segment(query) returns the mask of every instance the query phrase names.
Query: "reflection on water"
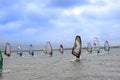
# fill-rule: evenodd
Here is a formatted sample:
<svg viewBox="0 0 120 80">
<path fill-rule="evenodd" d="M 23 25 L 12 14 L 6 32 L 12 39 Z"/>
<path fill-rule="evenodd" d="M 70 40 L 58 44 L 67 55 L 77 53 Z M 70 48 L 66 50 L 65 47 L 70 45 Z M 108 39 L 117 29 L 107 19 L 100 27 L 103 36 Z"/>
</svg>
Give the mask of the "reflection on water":
<svg viewBox="0 0 120 80">
<path fill-rule="evenodd" d="M 0 73 L 0 79 L 2 79 L 2 73 Z"/>
</svg>

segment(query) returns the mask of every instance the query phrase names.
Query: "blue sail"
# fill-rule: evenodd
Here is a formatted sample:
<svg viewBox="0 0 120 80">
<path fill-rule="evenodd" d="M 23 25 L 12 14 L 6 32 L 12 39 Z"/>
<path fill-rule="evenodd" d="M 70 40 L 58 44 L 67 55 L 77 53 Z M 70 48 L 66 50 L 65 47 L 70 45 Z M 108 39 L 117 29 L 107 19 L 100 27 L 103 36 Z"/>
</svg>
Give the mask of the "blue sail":
<svg viewBox="0 0 120 80">
<path fill-rule="evenodd" d="M 104 46 L 104 50 L 109 52 L 110 51 L 110 47 L 108 41 L 105 41 Z"/>
<path fill-rule="evenodd" d="M 34 56 L 34 52 L 32 44 L 30 44 L 29 47 L 29 54 L 32 56 Z"/>
<path fill-rule="evenodd" d="M 18 46 L 17 50 L 17 54 L 21 56 L 23 55 L 21 46 Z"/>
</svg>

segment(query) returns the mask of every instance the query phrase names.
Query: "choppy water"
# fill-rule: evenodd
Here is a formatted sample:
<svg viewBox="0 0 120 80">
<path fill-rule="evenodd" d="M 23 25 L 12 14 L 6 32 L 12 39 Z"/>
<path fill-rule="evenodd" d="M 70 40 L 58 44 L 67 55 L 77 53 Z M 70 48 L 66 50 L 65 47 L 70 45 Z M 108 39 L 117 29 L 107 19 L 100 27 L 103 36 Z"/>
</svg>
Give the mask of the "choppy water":
<svg viewBox="0 0 120 80">
<path fill-rule="evenodd" d="M 63 55 L 58 51 L 54 51 L 52 57 L 44 54 L 43 52 L 35 52 L 35 56 L 31 56 L 26 53 L 23 54 L 23 57 L 18 56 L 16 53 L 12 53 L 12 57 L 11 58 L 7 58 L 7 57 L 3 55 L 4 57 L 4 67 L 3 72 L 0 76 L 0 80 L 120 80 L 120 49 L 118 48 L 114 49 L 113 48 L 109 54 L 103 50 L 102 49 L 100 54 L 96 54 L 95 52 L 92 54 L 87 53 L 87 51 L 86 50 L 82 50 L 82 53 L 80 62 L 72 61 L 74 62 L 69 61 L 75 58 L 71 53 L 71 50 L 66 50 Z"/>
</svg>

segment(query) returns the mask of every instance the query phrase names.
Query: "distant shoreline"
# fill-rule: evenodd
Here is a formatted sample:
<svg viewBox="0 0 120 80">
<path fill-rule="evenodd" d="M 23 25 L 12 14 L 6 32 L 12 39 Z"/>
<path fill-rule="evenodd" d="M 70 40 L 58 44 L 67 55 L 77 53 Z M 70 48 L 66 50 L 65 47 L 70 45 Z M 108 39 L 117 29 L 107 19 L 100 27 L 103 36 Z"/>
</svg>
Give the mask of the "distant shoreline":
<svg viewBox="0 0 120 80">
<path fill-rule="evenodd" d="M 120 46 L 112 46 L 109 48 L 120 48 Z M 38 49 L 40 50 L 34 50 L 35 52 L 42 51 L 44 50 L 42 49 Z M 72 50 L 72 48 L 64 48 L 64 50 Z M 53 49 L 53 51 L 58 51 L 60 49 Z M 23 52 L 28 52 L 30 50 L 23 50 Z M 17 50 L 13 50 L 10 52 L 17 52 Z M 82 49 L 87 49 L 87 47 L 82 47 Z M 102 49 L 105 47 L 100 47 Z M 4 52 L 3 49 L 2 52 Z"/>
</svg>

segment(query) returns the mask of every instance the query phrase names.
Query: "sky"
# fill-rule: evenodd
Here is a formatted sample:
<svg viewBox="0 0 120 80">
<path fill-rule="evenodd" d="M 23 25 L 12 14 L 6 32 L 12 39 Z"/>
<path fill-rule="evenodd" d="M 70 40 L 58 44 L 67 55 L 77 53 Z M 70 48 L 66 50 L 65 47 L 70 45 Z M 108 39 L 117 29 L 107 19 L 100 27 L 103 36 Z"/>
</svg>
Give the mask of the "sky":
<svg viewBox="0 0 120 80">
<path fill-rule="evenodd" d="M 47 41 L 49 41 L 54 45 L 65 44 L 63 45 L 67 47 L 73 45 L 75 36 L 80 35 L 81 36 L 83 45 L 86 45 L 87 42 L 92 42 L 94 38 L 94 37 L 98 37 L 100 41 L 104 43 L 105 40 L 108 40 L 111 45 L 120 45 L 120 4 L 120 0 L 0 0 L 0 36 L 1 34 L 0 40 L 0 44 L 4 44 L 7 42 L 9 42 L 14 45 L 17 44 L 27 44 L 42 45 L 46 44 Z"/>
</svg>

